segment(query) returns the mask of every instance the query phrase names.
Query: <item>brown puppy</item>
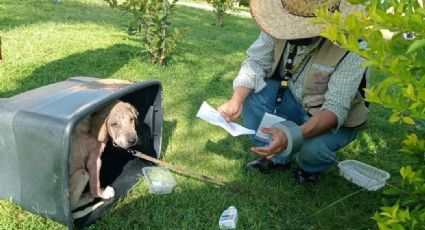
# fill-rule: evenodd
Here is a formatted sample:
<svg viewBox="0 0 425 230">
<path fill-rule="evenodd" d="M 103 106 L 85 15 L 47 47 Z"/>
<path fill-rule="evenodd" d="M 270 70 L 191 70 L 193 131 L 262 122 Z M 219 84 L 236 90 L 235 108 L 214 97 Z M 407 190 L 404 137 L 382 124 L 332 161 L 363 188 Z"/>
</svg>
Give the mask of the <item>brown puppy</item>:
<svg viewBox="0 0 425 230">
<path fill-rule="evenodd" d="M 111 198 L 116 194 L 112 187 L 108 186 L 104 189 L 100 188 L 99 174 L 101 165 L 101 156 L 110 137 L 114 145 L 126 149 L 137 144 L 137 135 L 135 127 L 136 126 L 138 113 L 134 107 L 128 103 L 120 101 L 116 101 L 96 112 L 90 116 L 85 117 L 75 128 L 72 138 L 70 153 L 69 169 L 70 177 L 70 200 L 71 210 L 91 202 L 96 197 L 107 199 Z M 90 192 L 83 195 L 84 188 L 89 182 Z"/>
</svg>

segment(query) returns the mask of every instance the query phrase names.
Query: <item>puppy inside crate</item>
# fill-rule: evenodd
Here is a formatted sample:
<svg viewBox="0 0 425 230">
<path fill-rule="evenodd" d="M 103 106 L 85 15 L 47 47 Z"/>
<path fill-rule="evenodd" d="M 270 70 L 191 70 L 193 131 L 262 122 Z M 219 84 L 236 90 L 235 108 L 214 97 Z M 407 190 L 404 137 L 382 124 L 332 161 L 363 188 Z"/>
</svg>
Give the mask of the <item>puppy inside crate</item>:
<svg viewBox="0 0 425 230">
<path fill-rule="evenodd" d="M 80 207 L 86 206 L 95 200 L 112 199 L 115 195 L 115 190 L 110 185 L 117 175 L 108 176 L 108 174 L 117 174 L 117 172 L 106 172 L 102 173 L 107 176 L 101 176 L 102 157 L 106 147 L 112 145 L 114 148 L 123 149 L 119 154 L 126 154 L 125 149 L 146 143 L 145 135 L 138 135 L 139 127 L 144 127 L 138 124 L 138 118 L 139 114 L 135 107 L 129 103 L 118 100 L 83 118 L 76 126 L 73 132 L 70 150 L 69 171 L 70 205 L 72 210 L 77 211 L 72 214 L 74 219 L 83 217 L 104 203 L 102 201 L 81 210 Z M 128 154 L 124 158 L 124 162 L 108 162 L 119 165 L 128 161 L 131 156 Z"/>
</svg>

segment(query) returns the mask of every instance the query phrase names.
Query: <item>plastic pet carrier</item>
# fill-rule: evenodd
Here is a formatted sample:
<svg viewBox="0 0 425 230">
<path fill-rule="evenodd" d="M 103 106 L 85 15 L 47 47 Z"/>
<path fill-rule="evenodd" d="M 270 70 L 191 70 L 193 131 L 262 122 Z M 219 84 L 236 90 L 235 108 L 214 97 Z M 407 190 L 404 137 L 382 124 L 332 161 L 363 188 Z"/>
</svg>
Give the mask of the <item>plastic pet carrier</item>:
<svg viewBox="0 0 425 230">
<path fill-rule="evenodd" d="M 100 173 L 101 188 L 110 185 L 115 189 L 115 197 L 102 205 L 86 216 L 74 220 L 70 209 L 69 192 L 69 160 L 71 136 L 75 127 L 85 116 L 93 113 L 109 103 L 118 99 L 131 104 L 139 111 L 138 124 L 136 128 L 140 143 L 132 148 L 154 157 L 159 158 L 161 151 L 163 116 L 162 97 L 162 85 L 157 81 L 130 82 L 119 80 L 89 78 L 91 77 L 74 77 L 67 80 L 39 88 L 8 98 L 0 99 L 0 198 L 5 199 L 11 198 L 13 202 L 34 213 L 45 216 L 67 226 L 71 229 L 75 227 L 81 228 L 94 222 L 121 197 L 125 196 L 132 187 L 143 177 L 142 168 L 148 164 L 141 160 L 135 158 L 125 150 L 113 146 L 109 140 L 102 157 L 102 165 Z"/>
</svg>

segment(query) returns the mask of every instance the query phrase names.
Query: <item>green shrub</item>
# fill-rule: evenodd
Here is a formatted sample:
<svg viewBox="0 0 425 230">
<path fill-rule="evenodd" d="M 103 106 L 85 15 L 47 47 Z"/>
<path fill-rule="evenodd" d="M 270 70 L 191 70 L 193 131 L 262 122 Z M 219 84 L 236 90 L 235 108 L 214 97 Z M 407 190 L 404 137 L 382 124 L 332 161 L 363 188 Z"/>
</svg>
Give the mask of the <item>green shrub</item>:
<svg viewBox="0 0 425 230">
<path fill-rule="evenodd" d="M 382 77 L 378 86 L 366 89 L 368 102 L 379 104 L 392 110 L 392 114 L 389 118 L 389 123 L 399 122 L 405 125 L 415 126 L 414 133 L 408 135 L 403 142 L 403 146 L 400 152 L 416 159 L 416 164 L 406 166 L 399 169 L 402 178 L 400 186 L 387 188 L 384 192 L 389 195 L 382 208 L 374 214 L 373 218 L 380 229 L 425 229 L 425 223 L 425 154 L 424 126 L 425 116 L 425 12 L 422 0 L 369 0 L 351 0 L 358 4 L 363 4 L 366 8 L 366 12 L 357 12 L 347 16 L 344 21 L 338 12 L 331 15 L 325 10 L 316 11 L 317 18 L 313 20 L 326 26 L 321 35 L 335 42 L 345 48 L 364 57 L 367 61 L 365 66 L 372 67 L 380 74 L 371 77 Z M 369 44 L 366 49 L 359 46 L 358 40 L 365 40 Z M 391 34 L 389 38 L 384 38 L 383 34 Z"/>
<path fill-rule="evenodd" d="M 126 0 L 122 3 L 118 5 L 117 0 L 105 0 L 111 7 L 130 12 L 134 17 L 130 23 L 128 31 L 131 36 L 138 33 L 142 35 L 142 40 L 145 45 L 145 50 L 148 54 L 149 60 L 153 63 L 161 65 L 166 65 L 168 59 L 172 54 L 181 38 L 183 30 L 178 28 L 175 29 L 174 32 L 170 32 L 168 27 L 170 23 L 167 18 L 171 13 L 171 11 L 174 7 L 177 0 L 173 0 L 171 3 L 167 0 Z"/>
<path fill-rule="evenodd" d="M 234 10 L 234 7 L 233 2 L 236 2 L 233 0 L 205 0 L 212 5 L 216 14 L 216 26 L 218 27 L 222 27 L 224 18 L 224 14 L 225 15 L 227 10 Z"/>
</svg>

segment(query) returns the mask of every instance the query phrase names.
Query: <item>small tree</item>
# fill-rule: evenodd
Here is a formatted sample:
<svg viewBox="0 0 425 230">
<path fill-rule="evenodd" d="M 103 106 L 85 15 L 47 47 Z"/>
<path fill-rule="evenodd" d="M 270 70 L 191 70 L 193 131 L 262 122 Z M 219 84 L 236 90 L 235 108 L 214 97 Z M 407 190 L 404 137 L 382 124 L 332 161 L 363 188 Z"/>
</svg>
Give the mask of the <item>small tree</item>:
<svg viewBox="0 0 425 230">
<path fill-rule="evenodd" d="M 321 35 L 335 42 L 344 48 L 361 55 L 367 60 L 365 66 L 371 67 L 380 74 L 371 77 L 383 76 L 378 86 L 366 89 L 368 102 L 379 104 L 392 110 L 389 122 L 399 122 L 403 124 L 416 126 L 416 133 L 409 134 L 403 142 L 401 152 L 417 159 L 417 164 L 401 167 L 400 172 L 402 178 L 400 188 L 386 188 L 385 193 L 390 195 L 390 201 L 385 203 L 380 212 L 376 212 L 373 217 L 380 229 L 425 229 L 425 142 L 424 138 L 425 110 L 425 11 L 422 0 L 351 0 L 351 2 L 366 5 L 366 12 L 358 12 L 347 16 L 344 21 L 338 12 L 332 15 L 325 10 L 316 11 L 317 18 L 313 21 L 323 24 L 325 28 Z M 358 40 L 365 40 L 368 44 L 367 49 L 359 46 Z M 382 31 L 394 35 L 389 38 L 384 39 Z"/>
<path fill-rule="evenodd" d="M 178 0 L 173 0 L 171 3 L 167 0 L 124 0 L 124 2 L 118 5 L 117 0 L 105 0 L 112 8 L 116 8 L 130 12 L 134 16 L 132 21 L 130 23 L 128 31 L 130 35 L 138 33 L 142 35 L 142 40 L 145 44 L 145 49 L 151 62 L 161 65 L 166 65 L 168 59 L 172 54 L 181 38 L 183 30 L 178 28 L 176 28 L 174 32 L 169 32 L 169 24 L 168 17 Z"/>
<path fill-rule="evenodd" d="M 234 10 L 235 8 L 233 4 L 234 0 L 205 0 L 212 5 L 216 14 L 216 26 L 218 27 L 222 27 L 225 14 L 226 15 L 226 10 Z"/>
</svg>

